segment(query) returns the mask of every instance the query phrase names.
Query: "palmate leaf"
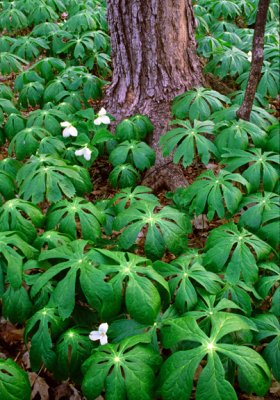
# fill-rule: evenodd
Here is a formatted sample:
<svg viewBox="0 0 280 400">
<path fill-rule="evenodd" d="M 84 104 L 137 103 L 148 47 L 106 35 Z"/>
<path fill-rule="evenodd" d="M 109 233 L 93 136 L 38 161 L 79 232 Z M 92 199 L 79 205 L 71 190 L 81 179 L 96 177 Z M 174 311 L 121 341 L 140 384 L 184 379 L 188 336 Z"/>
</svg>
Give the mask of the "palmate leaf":
<svg viewBox="0 0 280 400">
<path fill-rule="evenodd" d="M 26 84 L 20 92 L 19 95 L 19 103 L 23 106 L 21 107 L 27 108 L 30 106 L 35 106 L 41 103 L 43 97 L 44 91 L 44 86 L 39 82 L 31 82 Z"/>
<path fill-rule="evenodd" d="M 6 232 L 0 232 L 0 264 L 1 268 L 0 273 L 0 294 L 3 290 L 4 274 L 7 276 L 7 280 L 14 289 L 21 287 L 23 277 L 22 276 L 23 272 L 22 270 L 23 260 L 33 258 L 37 255 L 37 250 L 24 241 L 17 233 L 12 231 Z"/>
<path fill-rule="evenodd" d="M 275 313 L 273 314 L 280 317 L 279 297 L 280 293 L 280 289 L 279 285 L 280 281 L 280 269 L 275 263 L 271 262 L 265 262 L 258 265 L 265 272 L 259 279 L 256 284 L 256 289 L 264 300 L 267 296 L 273 294 L 271 300 L 271 305 L 270 312 Z M 275 289 L 274 294 L 273 291 L 274 287 Z"/>
<path fill-rule="evenodd" d="M 0 30 L 6 30 L 9 32 L 15 31 L 21 29 L 22 29 L 28 26 L 28 21 L 25 14 L 20 10 L 16 7 L 11 7 L 13 8 L 2 9 L 1 7 L 0 20 Z"/>
<path fill-rule="evenodd" d="M 47 231 L 46 229 L 46 231 L 37 237 L 33 244 L 35 248 L 40 249 L 38 250 L 45 249 L 53 249 L 66 244 L 72 241 L 72 238 L 66 235 L 56 231 Z"/>
<path fill-rule="evenodd" d="M 51 135 L 48 131 L 38 126 L 32 126 L 21 131 L 15 134 L 15 135 L 12 139 L 8 149 L 8 153 L 10 156 L 13 152 L 15 154 L 17 159 L 21 161 L 30 156 L 36 153 L 42 139 Z"/>
<path fill-rule="evenodd" d="M 71 328 L 63 333 L 58 340 L 56 345 L 55 350 L 57 356 L 57 360 L 55 370 L 55 375 L 57 379 L 62 380 L 68 379 L 69 377 L 76 382 L 80 382 L 82 378 L 81 367 L 82 363 L 87 359 L 93 347 L 93 342 L 89 339 L 88 330 L 76 328 Z"/>
<path fill-rule="evenodd" d="M 249 330 L 253 328 L 246 320 L 239 316 L 228 313 L 216 313 L 214 318 L 212 318 L 212 328 L 209 337 L 202 331 L 193 318 L 188 316 L 171 320 L 165 322 L 161 330 L 163 347 L 170 348 L 179 342 L 188 340 L 199 343 L 199 346 L 190 350 L 177 351 L 171 355 L 163 365 L 160 372 L 160 392 L 163 399 L 168 400 L 176 399 L 183 400 L 189 399 L 192 391 L 194 374 L 202 359 L 207 355 L 207 360 L 206 365 L 199 376 L 197 385 L 196 398 L 199 400 L 204 400 L 206 396 L 212 400 L 221 399 L 232 400 L 236 400 L 237 396 L 233 388 L 226 379 L 223 365 L 220 357 L 231 359 L 238 366 L 239 378 L 239 383 L 245 391 L 249 393 L 254 392 L 260 395 L 264 395 L 268 390 L 270 383 L 270 372 L 263 358 L 255 351 L 248 347 L 229 344 L 220 343 L 221 339 L 228 334 L 242 329 Z M 246 379 L 246 385 L 243 383 Z"/>
<path fill-rule="evenodd" d="M 130 163 L 134 165 L 138 170 L 143 171 L 149 168 L 154 164 L 155 160 L 155 151 L 149 146 L 145 142 L 131 141 L 124 141 L 115 147 L 111 153 L 110 152 L 109 160 L 114 167 L 120 164 Z"/>
<path fill-rule="evenodd" d="M 35 37 L 44 37 L 49 39 L 49 38 L 57 32 L 61 30 L 60 26 L 58 24 L 50 22 L 44 22 L 35 26 L 34 27 L 31 33 L 32 36 Z"/>
<path fill-rule="evenodd" d="M 162 149 L 163 156 L 169 156 L 174 150 L 173 162 L 177 164 L 182 160 L 182 163 L 185 168 L 192 164 L 197 155 L 200 157 L 203 164 L 208 164 L 211 155 L 217 155 L 217 150 L 214 144 L 202 134 L 213 134 L 214 124 L 210 121 L 201 122 L 194 119 L 193 127 L 189 121 L 175 120 L 171 122 L 174 125 L 179 125 L 179 127 L 172 130 L 160 137 L 160 145 Z"/>
<path fill-rule="evenodd" d="M 17 113 L 14 113 L 10 114 L 6 121 L 5 126 L 4 124 L 4 129 L 6 137 L 11 141 L 14 136 L 19 132 L 25 129 L 26 121 L 25 123 L 25 119 L 19 114 Z"/>
<path fill-rule="evenodd" d="M 66 151 L 66 148 L 63 142 L 57 137 L 47 136 L 41 140 L 38 150 L 38 154 L 51 154 L 59 156 L 64 155 Z"/>
<path fill-rule="evenodd" d="M 253 105 L 251 114 L 250 118 L 250 122 L 258 126 L 262 129 L 266 130 L 271 124 L 277 123 L 276 118 L 270 114 L 263 108 Z M 233 105 L 220 111 L 214 113 L 208 118 L 217 123 L 223 121 L 228 121 L 236 119 L 236 113 L 240 107 L 238 104 L 233 104 Z"/>
<path fill-rule="evenodd" d="M 14 177 L 9 173 L 1 169 L 0 170 L 0 204 L 1 206 L 5 199 L 7 200 L 11 199 L 15 196 L 16 190 L 15 182 L 14 181 Z"/>
<path fill-rule="evenodd" d="M 147 226 L 147 231 L 144 249 L 147 256 L 153 259 L 162 257 L 166 248 L 175 254 L 181 253 L 186 246 L 187 240 L 187 235 L 191 230 L 190 220 L 187 215 L 178 211 L 173 208 L 166 206 L 156 213 L 155 210 L 156 205 L 154 203 L 142 202 L 138 203 L 126 210 L 118 214 L 114 222 L 114 230 L 120 230 L 125 227 L 119 237 L 119 242 L 121 247 L 125 249 L 131 248 L 136 241 L 139 234 L 143 228 Z"/>
<path fill-rule="evenodd" d="M 280 325 L 279 321 L 275 315 L 271 314 L 261 314 L 254 318 L 254 321 L 259 331 L 256 334 L 256 338 L 260 341 L 269 338 L 269 343 L 265 347 L 265 348 L 262 352 L 263 357 L 271 368 L 273 375 L 277 381 L 280 381 Z"/>
<path fill-rule="evenodd" d="M 174 300 L 174 304 L 181 314 L 194 308 L 198 301 L 199 294 L 197 289 L 202 287 L 209 293 L 215 294 L 221 290 L 220 285 L 222 282 L 218 275 L 206 270 L 197 260 L 192 253 L 180 256 L 168 264 L 160 261 L 155 262 L 154 267 L 168 282 L 171 294 Z"/>
<path fill-rule="evenodd" d="M 265 149 L 269 151 L 274 151 L 272 152 L 280 153 L 280 144 L 279 139 L 280 129 L 280 125 L 279 123 L 275 123 L 277 124 L 274 124 L 268 128 L 268 133 L 267 142 L 265 145 Z"/>
<path fill-rule="evenodd" d="M 277 167 L 280 163 L 279 155 L 272 152 L 264 152 L 260 149 L 256 148 L 247 151 L 239 150 L 232 150 L 228 149 L 222 156 L 225 169 L 232 172 L 243 166 L 247 167 L 241 175 L 250 182 L 250 191 L 253 192 L 260 190 L 272 192 L 279 178 Z"/>
<path fill-rule="evenodd" d="M 18 287 L 20 288 L 15 289 L 11 286 L 9 286 L 4 293 L 2 299 L 3 312 L 3 316 L 8 319 L 14 324 L 19 323 L 24 323 L 29 318 L 31 313 L 32 313 L 33 305 L 30 299 L 26 289 L 24 286 Z"/>
<path fill-rule="evenodd" d="M 30 360 L 33 371 L 38 371 L 43 363 L 47 369 L 53 370 L 55 367 L 56 359 L 56 355 L 54 351 L 54 345 L 52 340 L 52 336 L 55 337 L 63 331 L 67 325 L 67 321 L 63 322 L 62 318 L 58 314 L 55 308 L 45 307 L 38 311 L 27 321 L 24 334 L 26 343 L 30 336 L 31 338 Z"/>
<path fill-rule="evenodd" d="M 40 38 L 35 38 L 31 36 L 21 36 L 14 40 L 15 41 L 10 50 L 11 52 L 12 53 L 26 60 L 31 61 L 39 56 L 42 51 L 48 49 L 49 49 L 49 47 L 47 43 L 44 39 Z"/>
<path fill-rule="evenodd" d="M 201 121 L 207 120 L 212 113 L 222 109 L 224 104 L 230 103 L 230 101 L 227 97 L 220 94 L 219 92 L 200 87 L 201 88 L 196 88 L 180 95 L 175 98 L 172 107 L 172 113 L 176 118 L 183 119 L 189 118 L 191 120 L 197 119 Z"/>
<path fill-rule="evenodd" d="M 41 60 L 37 61 L 32 67 L 36 72 L 40 74 L 47 82 L 55 78 L 55 73 L 59 73 L 60 72 L 66 68 L 66 65 L 63 60 L 57 59 L 59 58 L 50 57 L 46 57 Z"/>
<path fill-rule="evenodd" d="M 39 257 L 39 261 L 52 260 L 54 265 L 40 276 L 32 287 L 31 293 L 32 297 L 39 293 L 44 286 L 52 279 L 59 274 L 63 273 L 65 276 L 58 283 L 53 293 L 53 302 L 57 305 L 59 314 L 64 319 L 69 317 L 73 311 L 75 306 L 76 282 L 79 279 L 81 289 L 84 294 L 89 305 L 96 309 L 103 318 L 108 318 L 115 313 L 116 308 L 114 292 L 111 283 L 105 282 L 105 273 L 96 267 L 93 255 L 90 251 L 86 252 L 87 241 L 81 240 L 77 240 L 68 244 L 41 253 Z"/>
<path fill-rule="evenodd" d="M 55 202 L 60 201 L 63 195 L 69 198 L 73 197 L 76 194 L 81 195 L 91 190 L 92 187 L 88 171 L 81 167 L 75 166 L 68 166 L 65 161 L 55 156 L 42 155 L 38 157 L 32 156 L 28 162 L 18 171 L 17 177 L 17 181 L 20 187 L 20 196 L 22 196 L 24 200 L 30 200 L 34 203 L 37 204 L 41 202 L 46 198 L 49 202 Z"/>
<path fill-rule="evenodd" d="M 280 198 L 277 194 L 268 192 L 257 193 L 244 197 L 240 205 L 240 210 L 242 210 L 242 214 L 239 222 L 239 226 L 243 226 L 250 230 L 257 233 L 262 238 L 276 247 L 279 242 L 279 234 Z"/>
<path fill-rule="evenodd" d="M 62 200 L 57 203 L 52 205 L 48 210 L 47 214 L 46 229 L 51 230 L 56 229 L 70 236 L 75 239 L 80 236 L 81 238 L 95 242 L 99 238 L 101 237 L 101 226 L 104 222 L 105 217 L 94 204 L 82 198 L 76 197 L 72 201 Z"/>
<path fill-rule="evenodd" d="M 258 85 L 257 92 L 263 96 L 269 96 L 273 98 L 276 98 L 278 94 L 278 85 L 280 74 L 278 65 L 274 65 L 268 62 L 264 62 L 264 65 L 262 69 L 262 75 L 260 81 Z M 236 82 L 239 84 L 242 89 L 246 88 L 249 75 L 248 70 L 241 75 L 239 77 Z"/>
<path fill-rule="evenodd" d="M 232 214 L 236 211 L 242 198 L 242 192 L 230 182 L 236 182 L 246 187 L 249 183 L 239 174 L 232 174 L 222 169 L 216 176 L 212 170 L 208 170 L 200 175 L 192 184 L 182 191 L 180 195 L 182 204 L 186 207 L 190 206 L 188 210 L 196 215 L 201 215 L 207 208 L 207 219 L 212 220 L 217 212 L 219 218 L 223 218 L 227 209 Z"/>
<path fill-rule="evenodd" d="M 4 75 L 8 75 L 12 72 L 17 72 L 22 70 L 22 66 L 23 64 L 27 65 L 27 61 L 24 60 L 19 57 L 8 52 L 1 52 L 0 55 L 0 73 Z"/>
<path fill-rule="evenodd" d="M 127 311 L 135 321 L 146 324 L 154 323 L 161 307 L 161 293 L 163 298 L 169 300 L 169 291 L 168 286 L 164 279 L 153 269 L 150 260 L 130 253 L 116 252 L 106 250 L 96 249 L 97 253 L 94 258 L 98 264 L 99 269 L 106 275 L 108 280 L 112 285 L 114 291 L 116 307 L 116 313 L 119 313 L 124 298 Z"/>
<path fill-rule="evenodd" d="M 9 86 L 2 84 L 0 84 L 0 98 L 6 99 L 12 101 L 14 96 L 13 92 Z"/>
<path fill-rule="evenodd" d="M 120 188 L 132 187 L 136 186 L 137 182 L 140 178 L 139 174 L 135 168 L 129 164 L 123 164 L 115 167 L 111 172 L 108 179 L 113 188 L 121 187 Z"/>
<path fill-rule="evenodd" d="M 242 14 L 241 10 L 238 4 L 237 5 L 234 1 L 226 0 L 221 1 L 217 0 L 213 0 L 215 1 L 208 1 L 209 11 L 211 11 L 216 19 L 222 16 L 224 18 L 226 17 L 234 19 L 237 16 Z"/>
<path fill-rule="evenodd" d="M 209 235 L 206 244 L 206 255 L 204 261 L 205 266 L 210 267 L 216 272 L 225 271 L 225 278 L 231 283 L 237 283 L 239 279 L 240 275 L 242 275 L 245 282 L 249 284 L 255 282 L 258 277 L 258 273 L 257 260 L 263 260 L 269 255 L 272 249 L 269 245 L 243 228 L 239 231 L 237 227 L 234 223 L 228 223 L 212 230 Z"/>
<path fill-rule="evenodd" d="M 96 22 L 93 16 L 85 10 L 82 11 L 70 17 L 64 25 L 64 29 L 71 32 L 72 33 L 76 32 L 91 31 L 95 31 L 97 27 Z"/>
<path fill-rule="evenodd" d="M 3 399 L 8 400 L 16 400 L 20 398 L 23 400 L 29 400 L 31 396 L 31 389 L 27 373 L 20 368 L 17 363 L 10 359 L 5 360 L 0 358 L 0 392 Z"/>
<path fill-rule="evenodd" d="M 155 375 L 161 363 L 161 358 L 159 354 L 153 350 L 149 344 L 150 340 L 150 336 L 146 334 L 135 336 L 125 339 L 118 344 L 108 344 L 97 349 L 86 361 L 83 366 L 84 378 L 82 385 L 82 391 L 88 400 L 93 400 L 101 394 L 105 388 L 106 393 L 106 399 L 111 400 L 128 398 L 129 399 L 150 400 L 154 399 Z"/>
<path fill-rule="evenodd" d="M 4 171 L 5 172 L 11 176 L 14 180 L 16 177 L 16 175 L 19 169 L 21 168 L 22 164 L 21 162 L 13 158 L 7 157 L 0 160 L 0 171 Z M 0 182 L 4 182 L 4 175 L 3 175 L 0 180 Z M 7 188 L 7 193 L 9 193 L 9 191 Z M 9 198 L 8 195 L 7 198 Z M 14 197 L 16 196 L 11 196 Z"/>
<path fill-rule="evenodd" d="M 29 15 L 29 22 L 34 25 L 37 25 L 44 22 L 49 21 L 54 21 L 59 19 L 59 18 L 58 14 L 54 11 L 52 7 L 48 6 L 44 1 L 44 3 L 40 3 L 35 7 L 34 7 Z"/>
<path fill-rule="evenodd" d="M 31 203 L 20 199 L 15 198 L 6 202 L 0 209 L 0 231 L 18 231 L 24 237 L 27 242 L 33 242 L 37 235 L 37 228 L 42 228 L 44 224 L 45 218 L 43 214 L 40 209 Z"/>
<path fill-rule="evenodd" d="M 58 110 L 54 109 L 49 109 L 51 110 L 38 110 L 34 111 L 29 114 L 27 122 L 27 126 L 28 128 L 32 128 L 34 126 L 38 126 L 46 130 L 52 134 L 53 135 L 61 135 L 61 128 L 60 123 L 67 120 L 66 115 L 62 112 Z"/>
<path fill-rule="evenodd" d="M 118 213 L 132 206 L 137 204 L 138 201 L 145 201 L 154 203 L 159 206 L 159 201 L 156 196 L 152 194 L 152 189 L 145 186 L 136 186 L 134 189 L 130 188 L 125 188 L 120 190 L 113 198 L 112 202 L 117 212 Z"/>
<path fill-rule="evenodd" d="M 250 316 L 252 312 L 252 306 L 255 300 L 261 301 L 261 297 L 256 290 L 252 284 L 246 284 L 240 280 L 236 283 L 232 283 L 226 279 L 224 286 L 219 294 L 219 298 L 224 299 L 231 300 L 238 305 L 247 316 Z"/>
<path fill-rule="evenodd" d="M 246 150 L 250 143 L 250 140 L 257 147 L 262 147 L 264 144 L 267 137 L 266 132 L 253 123 L 241 119 L 239 120 L 224 121 L 215 125 L 215 135 L 216 133 L 215 143 L 217 147 L 221 153 L 227 148 L 234 149 L 239 149 Z"/>
<path fill-rule="evenodd" d="M 241 50 L 236 47 L 232 46 L 231 48 L 227 48 L 223 47 L 222 48 L 218 48 L 214 51 L 212 60 L 208 62 L 205 68 L 205 72 L 211 72 L 222 79 L 229 75 L 233 77 L 237 75 L 241 75 L 244 71 L 249 70 L 250 65 L 247 54 Z"/>
</svg>

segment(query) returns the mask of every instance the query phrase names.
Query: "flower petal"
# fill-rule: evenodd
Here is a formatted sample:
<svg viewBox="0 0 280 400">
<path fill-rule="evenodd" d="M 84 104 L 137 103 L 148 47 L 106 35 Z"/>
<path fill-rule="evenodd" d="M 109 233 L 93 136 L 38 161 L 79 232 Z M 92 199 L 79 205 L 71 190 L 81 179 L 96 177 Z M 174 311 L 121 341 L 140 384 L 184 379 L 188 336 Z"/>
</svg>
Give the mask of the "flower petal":
<svg viewBox="0 0 280 400">
<path fill-rule="evenodd" d="M 107 344 L 108 342 L 108 340 L 107 335 L 103 335 L 105 336 L 101 336 L 100 339 L 100 344 L 103 345 Z"/>
<path fill-rule="evenodd" d="M 108 329 L 109 325 L 108 327 L 108 323 L 103 323 L 98 327 L 98 331 L 104 333 L 106 333 Z"/>
<path fill-rule="evenodd" d="M 101 117 L 100 118 L 103 124 L 107 124 L 107 125 L 111 123 L 109 122 L 111 122 L 109 117 L 106 115 Z"/>
<path fill-rule="evenodd" d="M 78 131 L 77 130 L 74 126 L 71 126 L 67 129 L 69 129 L 69 132 L 71 136 L 76 137 L 78 135 Z"/>
<path fill-rule="evenodd" d="M 76 156 L 83 156 L 84 154 L 84 149 L 78 149 L 80 150 L 76 150 L 75 153 Z"/>
<path fill-rule="evenodd" d="M 89 338 L 93 341 L 99 340 L 101 339 L 101 335 L 99 331 L 92 331 L 91 333 L 90 331 Z"/>
<path fill-rule="evenodd" d="M 67 121 L 62 122 L 60 123 L 61 127 L 68 127 L 72 125 Z"/>
<path fill-rule="evenodd" d="M 89 161 L 91 159 L 91 155 L 92 151 L 88 148 L 86 147 L 84 150 L 84 154 L 83 152 L 85 160 Z"/>
<path fill-rule="evenodd" d="M 62 133 L 63 137 L 67 138 L 68 137 L 70 136 L 69 128 L 65 128 Z"/>
<path fill-rule="evenodd" d="M 102 119 L 103 118 L 99 117 L 95 119 L 94 122 L 95 125 L 100 125 L 102 123 Z"/>
<path fill-rule="evenodd" d="M 98 113 L 99 118 L 100 117 L 106 115 L 107 112 L 106 112 L 105 108 L 102 107 Z"/>
</svg>

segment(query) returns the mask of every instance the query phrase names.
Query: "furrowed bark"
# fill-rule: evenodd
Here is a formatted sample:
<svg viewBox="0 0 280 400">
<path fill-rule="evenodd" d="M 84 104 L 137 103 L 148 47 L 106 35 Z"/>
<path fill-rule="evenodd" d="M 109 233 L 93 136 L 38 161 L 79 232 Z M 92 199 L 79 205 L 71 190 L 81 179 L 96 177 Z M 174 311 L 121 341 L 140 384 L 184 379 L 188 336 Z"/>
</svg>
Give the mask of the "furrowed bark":
<svg viewBox="0 0 280 400">
<path fill-rule="evenodd" d="M 107 0 L 107 14 L 109 29 L 111 36 L 113 71 L 112 83 L 106 92 L 105 105 L 117 121 L 136 113 L 148 115 L 155 126 L 155 130 L 150 142 L 157 153 L 156 170 L 163 176 L 163 167 L 167 162 L 169 170 L 176 168 L 167 160 L 163 158 L 159 150 L 158 143 L 160 136 L 166 132 L 170 118 L 170 100 L 179 94 L 201 84 L 202 78 L 199 60 L 196 54 L 196 45 L 194 35 L 195 22 L 191 0 Z M 185 185 L 186 181 L 181 171 L 181 185 Z"/>
<path fill-rule="evenodd" d="M 259 0 L 253 39 L 252 56 L 251 69 L 243 102 L 241 106 L 237 112 L 237 117 L 249 121 L 257 88 L 259 82 L 261 77 L 261 73 L 263 62 L 264 36 L 268 9 L 270 0 Z"/>
</svg>

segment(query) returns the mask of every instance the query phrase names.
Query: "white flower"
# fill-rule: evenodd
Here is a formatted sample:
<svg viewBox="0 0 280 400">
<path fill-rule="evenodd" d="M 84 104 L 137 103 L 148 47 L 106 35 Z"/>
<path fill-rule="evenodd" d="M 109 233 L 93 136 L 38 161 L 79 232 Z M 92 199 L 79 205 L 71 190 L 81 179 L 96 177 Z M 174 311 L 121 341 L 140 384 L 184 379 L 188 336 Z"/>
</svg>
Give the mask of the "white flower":
<svg viewBox="0 0 280 400">
<path fill-rule="evenodd" d="M 102 109 L 97 113 L 98 117 L 94 120 L 94 124 L 97 125 L 101 125 L 102 123 L 107 125 L 110 124 L 110 118 L 105 114 L 107 113 L 105 109 L 104 108 L 100 108 Z"/>
<path fill-rule="evenodd" d="M 91 159 L 91 155 L 92 151 L 87 147 L 85 147 L 81 149 L 75 151 L 75 155 L 78 156 L 84 156 L 85 160 L 89 161 Z"/>
<path fill-rule="evenodd" d="M 250 63 L 252 60 L 252 53 L 250 50 L 247 54 L 247 58 Z"/>
<path fill-rule="evenodd" d="M 75 137 L 79 134 L 78 133 L 77 129 L 73 126 L 72 126 L 70 122 L 66 121 L 62 122 L 61 121 L 60 125 L 65 128 L 62 133 L 63 137 L 65 137 L 66 138 L 71 136 Z"/>
<path fill-rule="evenodd" d="M 103 323 L 98 327 L 98 331 L 94 331 L 90 332 L 89 337 L 92 341 L 100 340 L 100 344 L 103 345 L 108 343 L 108 338 L 106 334 L 108 329 L 108 325 L 107 323 Z"/>
</svg>

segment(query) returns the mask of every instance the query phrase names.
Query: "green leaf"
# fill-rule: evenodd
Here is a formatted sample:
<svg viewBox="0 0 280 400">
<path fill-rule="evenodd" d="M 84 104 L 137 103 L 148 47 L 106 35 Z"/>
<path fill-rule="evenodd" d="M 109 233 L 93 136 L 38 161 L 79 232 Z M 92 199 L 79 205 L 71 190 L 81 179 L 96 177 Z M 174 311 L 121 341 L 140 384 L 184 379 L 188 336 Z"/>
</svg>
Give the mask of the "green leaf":
<svg viewBox="0 0 280 400">
<path fill-rule="evenodd" d="M 210 121 L 201 122 L 194 119 L 193 127 L 189 121 L 175 120 L 172 123 L 180 126 L 172 130 L 160 137 L 160 145 L 162 148 L 163 156 L 169 156 L 174 150 L 173 162 L 177 164 L 182 160 L 182 163 L 185 168 L 191 164 L 196 157 L 196 153 L 200 157 L 203 164 L 208 164 L 211 155 L 217 155 L 217 150 L 214 144 L 210 140 L 203 136 L 203 133 L 212 134 L 215 125 Z"/>
<path fill-rule="evenodd" d="M 199 377 L 199 379 L 196 391 L 196 400 L 203 400 L 206 398 L 210 400 L 237 400 L 237 396 L 235 391 L 231 384 L 225 379 L 225 373 L 221 362 L 218 355 L 214 352 L 208 354 L 207 363 Z M 209 384 L 211 381 L 211 390 L 209 390 Z"/>
<path fill-rule="evenodd" d="M 11 358 L 6 360 L 0 359 L 0 392 L 3 399 L 8 400 L 16 400 L 20 399 L 25 400 L 30 400 L 31 394 L 31 389 L 27 373 L 20 368 Z"/>
<path fill-rule="evenodd" d="M 237 226 L 233 223 L 229 223 L 212 230 L 208 237 L 206 245 L 206 250 L 205 265 L 211 267 L 217 272 L 224 270 L 226 271 L 226 279 L 231 283 L 237 283 L 242 273 L 245 283 L 251 283 L 256 281 L 258 276 L 258 268 L 256 262 L 257 260 L 261 260 L 268 256 L 272 250 L 270 246 L 256 236 L 244 229 L 238 230 Z M 251 247 L 254 251 L 254 254 L 251 250 Z"/>
<path fill-rule="evenodd" d="M 2 298 L 3 306 L 3 316 L 9 319 L 13 324 L 20 323 L 24 323 L 29 317 L 33 307 L 32 303 L 29 298 L 28 294 L 25 288 L 21 286 L 20 288 L 15 289 L 10 285 L 5 292 Z"/>
<path fill-rule="evenodd" d="M 136 398 L 140 400 L 152 400 L 155 382 L 155 375 L 161 362 L 161 357 L 146 343 L 150 340 L 149 335 L 139 335 L 125 339 L 118 344 L 112 344 L 99 347 L 83 365 L 83 370 L 85 374 L 82 386 L 82 391 L 88 400 L 94 400 L 105 389 L 107 400 L 121 399 L 125 397 L 133 399 Z"/>
</svg>

